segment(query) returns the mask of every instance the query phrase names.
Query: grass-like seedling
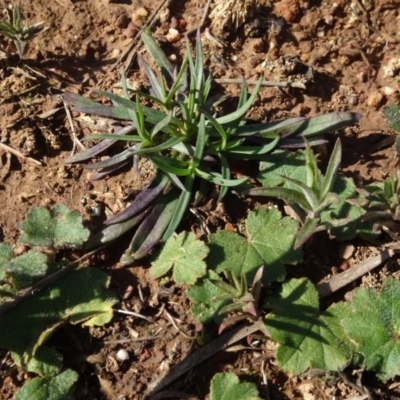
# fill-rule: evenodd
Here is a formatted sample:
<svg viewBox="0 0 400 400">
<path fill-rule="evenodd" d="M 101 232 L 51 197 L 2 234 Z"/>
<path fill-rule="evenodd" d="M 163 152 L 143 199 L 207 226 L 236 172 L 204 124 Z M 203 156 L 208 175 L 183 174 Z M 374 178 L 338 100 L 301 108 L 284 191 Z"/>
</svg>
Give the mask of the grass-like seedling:
<svg viewBox="0 0 400 400">
<path fill-rule="evenodd" d="M 7 37 L 12 40 L 16 48 L 20 58 L 23 58 L 26 45 L 27 41 L 28 41 L 33 37 L 47 29 L 48 28 L 44 26 L 44 22 L 39 22 L 32 25 L 26 25 L 21 7 L 17 5 L 15 6 L 9 6 L 11 7 L 4 6 L 8 14 L 8 21 L 0 21 L 0 34 Z"/>
<path fill-rule="evenodd" d="M 92 248 L 116 238 L 127 230 L 140 223 L 130 247 L 133 258 L 139 258 L 147 254 L 157 242 L 167 240 L 177 228 L 196 192 L 197 198 L 205 197 L 210 184 L 219 186 L 219 200 L 225 196 L 229 188 L 243 185 L 248 177 L 235 178 L 231 171 L 231 160 L 263 160 L 277 145 L 289 147 L 304 145 L 302 137 L 312 138 L 327 131 L 352 124 L 360 118 L 356 113 L 334 113 L 308 119 L 299 117 L 265 124 L 250 124 L 245 118 L 257 96 L 261 83 L 261 78 L 249 97 L 245 80 L 242 86 L 236 109 L 227 115 L 219 116 L 215 114 L 215 106 L 225 100 L 224 95 L 216 99 L 210 96 L 213 79 L 212 74 L 206 74 L 204 58 L 199 32 L 197 36 L 194 55 L 188 42 L 186 48 L 187 54 L 179 69 L 175 68 L 161 49 L 150 35 L 144 32 L 141 38 L 159 70 L 159 75 L 140 57 L 139 61 L 150 82 L 150 93 L 134 92 L 128 89 L 124 73 L 122 77 L 123 97 L 102 90 L 98 92 L 112 101 L 113 105 L 107 106 L 74 94 L 65 94 L 63 99 L 77 111 L 105 116 L 127 121 L 128 125 L 111 135 L 95 135 L 86 139 L 104 139 L 85 152 L 77 154 L 67 159 L 69 163 L 84 162 L 103 152 L 117 141 L 125 140 L 128 144 L 123 151 L 103 161 L 90 164 L 85 167 L 97 171 L 93 178 L 98 179 L 130 163 L 137 169 L 139 158 L 146 157 L 158 169 L 153 182 L 139 194 L 130 206 L 107 221 L 104 230 L 89 242 L 88 248 Z M 152 103 L 152 107 L 144 106 L 144 101 Z M 162 193 L 168 195 L 160 199 Z M 196 181 L 202 182 L 199 186 Z"/>
<path fill-rule="evenodd" d="M 250 195 L 276 197 L 282 199 L 293 209 L 303 224 L 297 236 L 294 247 L 296 249 L 302 246 L 313 234 L 321 223 L 321 213 L 332 204 L 339 204 L 340 200 L 338 195 L 332 191 L 334 185 L 341 159 L 341 142 L 337 140 L 324 176 L 318 168 L 316 157 L 306 141 L 306 182 L 284 176 L 284 180 L 292 185 L 292 188 L 284 187 L 267 187 L 253 188 L 245 192 Z"/>
</svg>

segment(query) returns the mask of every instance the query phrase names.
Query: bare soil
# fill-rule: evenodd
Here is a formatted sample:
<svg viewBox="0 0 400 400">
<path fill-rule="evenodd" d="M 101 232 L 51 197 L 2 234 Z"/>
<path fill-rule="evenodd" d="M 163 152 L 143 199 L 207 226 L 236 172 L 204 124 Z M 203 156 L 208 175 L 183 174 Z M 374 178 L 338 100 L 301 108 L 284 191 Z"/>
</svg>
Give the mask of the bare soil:
<svg viewBox="0 0 400 400">
<path fill-rule="evenodd" d="M 43 21 L 50 28 L 30 41 L 24 59 L 20 61 L 9 42 L 0 42 L 7 56 L 0 60 L 0 120 L 1 142 L 20 152 L 22 156 L 15 156 L 0 147 L 0 223 L 2 240 L 17 245 L 18 227 L 30 207 L 62 203 L 81 212 L 88 227 L 94 230 L 105 216 L 124 207 L 128 195 L 141 189 L 149 179 L 145 172 L 140 179 L 130 170 L 100 181 L 91 181 L 89 171 L 78 165 L 65 165 L 64 161 L 75 149 L 73 131 L 81 139 L 88 134 L 111 131 L 112 121 L 74 113 L 71 126 L 60 96 L 65 92 L 84 94 L 98 100 L 95 89 L 115 90 L 119 83 L 121 66 L 128 68 L 128 78 L 133 85 L 146 87 L 146 81 L 136 62 L 136 54 L 146 55 L 137 36 L 140 27 L 132 24 L 132 15 L 142 6 L 148 11 L 147 20 L 156 17 L 152 30 L 168 54 L 179 60 L 185 51 L 185 33 L 199 25 L 206 4 L 206 0 L 138 1 L 97 0 L 87 1 L 63 0 L 20 0 L 28 22 Z M 339 136 L 342 140 L 344 152 L 342 172 L 353 177 L 359 185 L 386 177 L 395 170 L 397 161 L 391 143 L 394 134 L 387 128 L 382 112 L 383 105 L 399 103 L 400 59 L 399 0 L 303 0 L 261 1 L 260 8 L 236 32 L 224 33 L 223 18 L 207 18 L 201 33 L 208 66 L 219 79 L 240 78 L 255 80 L 261 74 L 269 81 L 302 81 L 307 89 L 263 87 L 248 117 L 260 121 L 270 121 L 295 116 L 312 116 L 328 112 L 349 110 L 360 112 L 363 116 L 358 126 L 334 133 L 329 138 L 330 145 Z M 165 288 L 150 276 L 147 264 L 123 267 L 117 262 L 130 240 L 126 239 L 92 260 L 90 265 L 102 268 L 111 275 L 113 289 L 121 300 L 120 309 L 131 310 L 151 318 L 153 322 L 118 313 L 108 326 L 88 330 L 68 328 L 57 338 L 64 352 L 66 364 L 80 373 L 76 399 L 142 399 L 149 384 L 198 347 L 194 338 L 205 329 L 192 318 L 185 287 L 169 284 Z M 344 399 L 359 395 L 358 391 L 341 376 L 297 377 L 286 375 L 275 366 L 273 358 L 267 360 L 263 370 L 253 359 L 265 352 L 264 340 L 252 349 L 244 340 L 241 350 L 221 352 L 182 377 L 158 398 L 203 399 L 207 396 L 210 380 L 216 372 L 231 371 L 259 385 L 261 395 L 271 399 Z M 307 249 L 307 265 L 299 266 L 295 274 L 306 275 L 312 267 L 315 281 L 337 271 L 342 262 L 339 246 L 324 235 L 318 235 Z M 236 229 L 248 210 L 257 206 L 250 201 L 241 203 L 232 195 L 221 205 L 210 204 L 201 210 L 211 230 Z M 14 367 L 5 351 L 0 374 L 0 399 L 8 400 L 30 376 Z M 395 381 L 385 385 L 364 373 L 363 381 L 376 399 L 400 399 L 400 394 Z M 355 252 L 348 261 L 349 265 L 369 256 L 368 244 L 354 241 Z M 392 260 L 380 272 L 367 278 L 373 283 L 398 270 L 397 260 Z M 238 96 L 239 85 L 221 83 L 216 92 Z M 164 38 L 171 26 L 180 31 L 180 38 L 173 44 Z M 129 352 L 130 359 L 122 363 L 116 359 L 116 352 L 122 348 Z M 102 218 L 93 216 L 93 206 L 102 207 Z M 226 46 L 221 47 L 211 38 L 210 34 L 221 39 Z M 194 218 L 187 221 L 188 227 L 197 230 Z M 206 327 L 206 333 L 215 335 L 215 327 Z M 211 1 L 211 11 L 221 2 Z M 159 11 L 164 2 L 169 13 Z"/>
</svg>

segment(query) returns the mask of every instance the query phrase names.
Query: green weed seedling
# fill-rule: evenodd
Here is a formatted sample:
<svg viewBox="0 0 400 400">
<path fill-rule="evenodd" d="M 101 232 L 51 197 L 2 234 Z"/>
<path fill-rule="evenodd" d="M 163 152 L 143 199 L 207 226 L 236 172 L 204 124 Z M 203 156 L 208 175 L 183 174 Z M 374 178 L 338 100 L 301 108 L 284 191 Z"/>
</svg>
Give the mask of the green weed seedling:
<svg viewBox="0 0 400 400">
<path fill-rule="evenodd" d="M 87 137 L 87 140 L 101 139 L 101 141 L 86 151 L 67 158 L 67 163 L 85 163 L 103 152 L 118 141 L 126 141 L 125 150 L 105 160 L 86 165 L 86 169 L 97 170 L 92 179 L 99 179 L 130 163 L 137 172 L 139 159 L 143 157 L 151 161 L 157 170 L 154 179 L 135 199 L 129 206 L 106 221 L 103 230 L 89 241 L 86 248 L 91 249 L 114 240 L 136 226 L 137 232 L 122 259 L 123 263 L 130 263 L 148 254 L 157 243 L 166 241 L 176 230 L 192 201 L 198 201 L 206 196 L 211 184 L 219 187 L 219 200 L 223 199 L 229 189 L 247 184 L 247 177 L 235 178 L 230 168 L 233 160 L 264 160 L 272 150 L 279 146 L 293 147 L 304 146 L 302 137 L 310 138 L 312 144 L 322 142 L 313 138 L 326 132 L 355 123 L 361 116 L 355 113 L 333 113 L 307 119 L 299 117 L 265 124 L 250 124 L 245 118 L 257 96 L 261 83 L 260 79 L 249 97 L 245 80 L 242 86 L 236 109 L 227 115 L 216 116 L 216 106 L 227 98 L 221 95 L 218 99 L 210 95 L 214 76 L 206 73 L 204 57 L 199 31 L 193 53 L 188 42 L 186 46 L 186 55 L 179 69 L 175 68 L 153 38 L 147 33 L 142 34 L 143 43 L 159 71 L 155 72 L 144 59 L 139 58 L 139 63 L 147 75 L 150 85 L 149 93 L 135 92 L 128 88 L 124 74 L 122 74 L 122 97 L 102 90 L 98 92 L 113 102 L 110 107 L 74 94 L 66 93 L 63 100 L 74 106 L 74 111 L 105 116 L 125 121 L 127 125 L 112 135 L 98 135 Z M 165 198 L 161 201 L 159 194 L 164 194 Z"/>
<path fill-rule="evenodd" d="M 44 26 L 44 22 L 39 22 L 32 25 L 26 25 L 24 18 L 22 9 L 19 5 L 7 7 L 2 1 L 4 7 L 8 14 L 8 21 L 0 21 L 0 34 L 12 40 L 16 48 L 20 58 L 22 59 L 24 55 L 26 44 L 30 39 L 48 28 Z"/>
<path fill-rule="evenodd" d="M 365 213 L 362 207 L 358 207 L 347 202 L 350 197 L 356 194 L 356 189 L 353 180 L 337 176 L 342 152 L 340 140 L 337 140 L 327 167 L 325 175 L 319 170 L 316 158 L 310 146 L 306 143 L 306 150 L 302 153 L 293 154 L 281 152 L 273 153 L 271 160 L 280 160 L 280 164 L 271 165 L 271 161 L 261 163 L 261 171 L 259 179 L 265 186 L 247 190 L 243 193 L 250 195 L 282 198 L 293 211 L 303 225 L 297 235 L 294 248 L 298 249 L 317 231 L 329 229 L 343 239 L 348 238 L 352 233 L 340 231 L 341 226 L 350 229 L 351 224 Z"/>
<path fill-rule="evenodd" d="M 248 382 L 240 382 L 238 377 L 233 373 L 217 373 L 213 378 L 211 382 L 210 393 L 210 400 L 222 400 L 220 399 L 229 400 L 261 400 L 255 384 Z"/>
<path fill-rule="evenodd" d="M 337 372 L 348 366 L 362 367 L 375 372 L 383 381 L 392 378 L 400 373 L 400 351 L 396 326 L 400 323 L 400 282 L 389 278 L 380 291 L 362 288 L 356 289 L 352 302 L 339 301 L 324 310 L 320 309 L 318 292 L 313 283 L 306 278 L 285 280 L 285 271 L 282 265 L 301 261 L 301 252 L 292 252 L 290 256 L 281 241 L 292 232 L 290 239 L 292 247 L 296 236 L 288 225 L 278 233 L 276 228 L 281 226 L 288 217 L 282 217 L 278 211 L 273 209 L 248 214 L 246 238 L 234 232 L 220 232 L 210 235 L 207 244 L 197 238 L 192 240 L 189 246 L 204 249 L 197 255 L 192 251 L 190 258 L 192 264 L 205 261 L 208 269 L 188 288 L 188 296 L 192 302 L 192 314 L 204 324 L 213 320 L 218 323 L 220 332 L 244 318 L 251 323 L 262 318 L 269 339 L 277 343 L 276 360 L 279 367 L 298 376 L 311 368 Z M 179 259 L 186 249 L 185 245 L 171 248 L 170 238 L 164 246 L 169 248 L 168 255 L 170 260 Z M 159 258 L 153 264 L 152 271 L 157 271 L 164 257 L 162 249 Z M 250 276 L 254 277 L 254 285 L 250 288 L 246 286 Z M 166 268 L 165 275 L 172 268 Z M 260 291 L 262 282 L 264 290 Z M 223 320 L 221 313 L 226 315 Z M 260 229 L 266 225 L 266 230 Z"/>
<path fill-rule="evenodd" d="M 80 248 L 88 238 L 89 232 L 83 227 L 81 215 L 76 211 L 71 211 L 64 205 L 56 205 L 49 210 L 43 207 L 34 207 L 28 213 L 25 220 L 20 224 L 21 236 L 18 241 L 34 248 L 21 255 L 15 257 L 10 244 L 0 242 L 0 347 L 11 351 L 13 359 L 23 370 L 38 375 L 26 383 L 15 395 L 14 400 L 28 399 L 39 400 L 47 398 L 64 400 L 73 398 L 74 385 L 79 375 L 71 369 L 63 369 L 62 356 L 55 348 L 46 345 L 48 338 L 63 324 L 82 324 L 87 326 L 102 325 L 110 321 L 113 315 L 112 307 L 117 301 L 111 292 L 107 289 L 109 285 L 109 277 L 99 269 L 79 267 L 66 274 L 62 274 L 57 281 L 40 290 L 34 290 L 35 286 L 54 273 L 61 272 L 68 262 L 67 260 L 56 261 L 58 249 Z M 29 297 L 10 307 L 15 298 L 27 291 L 31 292 Z"/>
</svg>

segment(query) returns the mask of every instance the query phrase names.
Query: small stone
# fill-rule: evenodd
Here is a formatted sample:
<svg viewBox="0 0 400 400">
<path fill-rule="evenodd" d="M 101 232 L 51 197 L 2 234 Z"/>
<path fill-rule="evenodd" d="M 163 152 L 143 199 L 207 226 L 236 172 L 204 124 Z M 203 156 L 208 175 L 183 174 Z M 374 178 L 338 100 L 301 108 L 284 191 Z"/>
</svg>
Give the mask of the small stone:
<svg viewBox="0 0 400 400">
<path fill-rule="evenodd" d="M 388 86 L 383 86 L 380 90 L 383 95 L 388 96 L 392 96 L 394 93 L 398 92 L 398 89 Z"/>
<path fill-rule="evenodd" d="M 165 23 L 169 21 L 170 16 L 170 12 L 169 8 L 166 8 L 160 12 L 159 15 L 159 19 L 161 23 Z"/>
<path fill-rule="evenodd" d="M 134 24 L 132 22 L 130 23 L 129 23 L 128 27 L 124 30 L 123 35 L 127 38 L 131 38 L 135 37 L 138 31 L 138 27 Z"/>
<path fill-rule="evenodd" d="M 121 361 L 126 361 L 130 359 L 129 354 L 126 350 L 122 349 L 119 349 L 116 355 L 117 359 Z"/>
<path fill-rule="evenodd" d="M 149 13 L 148 12 L 144 7 L 140 7 L 134 11 L 131 16 L 131 19 L 134 24 L 140 28 L 143 26 L 144 20 L 145 22 L 147 18 Z"/>
<path fill-rule="evenodd" d="M 301 9 L 298 0 L 281 0 L 281 1 L 275 4 L 275 12 L 278 16 L 283 18 L 288 22 L 295 22 L 300 17 L 301 13 Z"/>
<path fill-rule="evenodd" d="M 382 67 L 383 73 L 383 77 L 385 78 L 389 78 L 394 77 L 399 74 L 400 68 L 400 58 L 391 58 L 387 63 L 386 65 Z"/>
<path fill-rule="evenodd" d="M 120 49 L 114 48 L 111 54 L 111 58 L 118 58 L 121 52 Z"/>
<path fill-rule="evenodd" d="M 369 93 L 367 100 L 367 105 L 371 107 L 378 108 L 382 101 L 384 97 L 379 91 L 375 89 Z"/>
<path fill-rule="evenodd" d="M 352 257 L 355 251 L 355 246 L 351 245 L 342 245 L 340 246 L 339 247 L 339 254 L 341 258 L 347 260 Z"/>
<path fill-rule="evenodd" d="M 181 37 L 179 33 L 176 29 L 170 28 L 168 32 L 165 37 L 167 41 L 171 43 L 175 43 L 179 41 Z"/>
</svg>

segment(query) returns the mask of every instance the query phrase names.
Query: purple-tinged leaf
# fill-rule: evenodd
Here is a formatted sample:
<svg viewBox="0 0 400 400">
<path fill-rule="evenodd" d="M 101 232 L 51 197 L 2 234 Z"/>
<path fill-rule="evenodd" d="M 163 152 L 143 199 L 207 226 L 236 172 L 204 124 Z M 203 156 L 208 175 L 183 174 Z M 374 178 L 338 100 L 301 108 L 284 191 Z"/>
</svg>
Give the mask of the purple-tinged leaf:
<svg viewBox="0 0 400 400">
<path fill-rule="evenodd" d="M 111 166 L 107 168 L 104 168 L 99 171 L 95 172 L 90 178 L 92 181 L 99 180 L 111 174 L 125 166 L 129 164 L 130 160 L 128 160 Z"/>
<path fill-rule="evenodd" d="M 65 163 L 77 163 L 85 161 L 101 153 L 113 145 L 118 139 L 106 139 L 88 149 L 82 152 L 69 157 L 65 161 Z M 113 134 L 116 135 L 125 135 L 131 132 L 135 129 L 132 125 L 130 125 L 120 129 Z"/>
<path fill-rule="evenodd" d="M 160 242 L 171 220 L 179 200 L 179 192 L 173 190 L 168 198 L 164 197 L 165 201 L 163 203 L 155 205 L 152 210 L 141 224 L 136 232 L 131 244 L 131 251 L 133 252 L 132 256 L 136 259 L 140 259 L 148 255 L 151 250 Z"/>
<path fill-rule="evenodd" d="M 85 166 L 84 168 L 89 170 L 93 170 L 103 168 L 108 168 L 121 163 L 127 161 L 134 156 L 134 150 L 131 148 L 129 148 L 116 155 L 101 161 L 86 165 Z"/>
<path fill-rule="evenodd" d="M 135 226 L 139 224 L 146 214 L 148 210 L 146 210 L 132 218 L 117 224 L 110 225 L 105 227 L 102 231 L 98 233 L 94 236 L 85 244 L 84 249 L 85 251 L 89 251 L 95 248 L 99 247 L 112 241 L 117 239 L 127 232 Z"/>
<path fill-rule="evenodd" d="M 169 181 L 168 177 L 161 173 L 160 172 L 150 184 L 149 186 L 141 190 L 132 203 L 122 211 L 108 219 L 105 223 L 107 225 L 118 223 L 134 216 L 138 214 L 144 210 L 163 192 L 167 185 Z"/>
</svg>

